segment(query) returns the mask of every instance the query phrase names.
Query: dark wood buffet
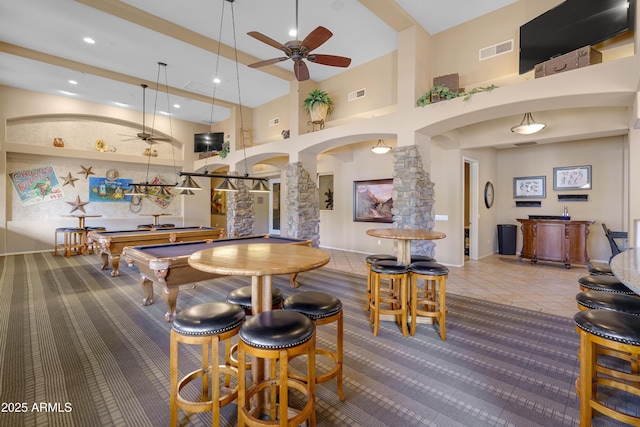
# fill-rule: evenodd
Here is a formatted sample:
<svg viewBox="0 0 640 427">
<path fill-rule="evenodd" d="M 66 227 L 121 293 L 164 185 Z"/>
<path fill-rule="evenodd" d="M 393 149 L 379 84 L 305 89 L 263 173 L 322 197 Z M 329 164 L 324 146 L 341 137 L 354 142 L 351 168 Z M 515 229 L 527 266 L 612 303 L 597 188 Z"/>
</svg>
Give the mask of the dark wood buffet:
<svg viewBox="0 0 640 427">
<path fill-rule="evenodd" d="M 589 264 L 589 257 L 587 251 L 587 240 L 589 232 L 589 226 L 596 221 L 590 220 L 583 221 L 564 219 L 516 219 L 521 223 L 522 237 L 522 248 L 519 258 L 530 259 L 533 264 L 539 260 L 559 262 L 564 263 L 566 268 L 570 268 L 572 264 Z"/>
</svg>

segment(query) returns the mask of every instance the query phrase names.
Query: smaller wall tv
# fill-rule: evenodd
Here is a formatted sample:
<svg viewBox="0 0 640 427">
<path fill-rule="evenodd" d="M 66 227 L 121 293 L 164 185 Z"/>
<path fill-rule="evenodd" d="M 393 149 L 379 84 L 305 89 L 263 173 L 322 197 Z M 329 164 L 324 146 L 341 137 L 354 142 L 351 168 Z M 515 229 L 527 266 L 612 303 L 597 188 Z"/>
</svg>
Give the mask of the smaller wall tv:
<svg viewBox="0 0 640 427">
<path fill-rule="evenodd" d="M 224 132 L 210 132 L 206 133 L 202 133 L 194 134 L 194 153 L 213 152 L 218 152 L 222 150 L 222 146 L 224 141 Z"/>
</svg>

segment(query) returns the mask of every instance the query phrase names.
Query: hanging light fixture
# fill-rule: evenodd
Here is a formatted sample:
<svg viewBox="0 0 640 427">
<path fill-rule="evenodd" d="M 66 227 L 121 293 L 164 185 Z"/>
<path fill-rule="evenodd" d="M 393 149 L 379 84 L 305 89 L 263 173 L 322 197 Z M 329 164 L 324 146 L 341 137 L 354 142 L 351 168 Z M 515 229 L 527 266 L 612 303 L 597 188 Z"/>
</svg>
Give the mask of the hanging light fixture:
<svg viewBox="0 0 640 427">
<path fill-rule="evenodd" d="M 386 145 L 383 139 L 379 139 L 377 143 L 374 147 L 371 148 L 371 151 L 376 154 L 385 154 L 392 150 L 392 148 Z"/>
<path fill-rule="evenodd" d="M 178 195 L 195 195 L 196 193 L 192 191 L 187 189 L 184 189 L 180 191 L 179 190 Z"/>
<path fill-rule="evenodd" d="M 542 123 L 538 123 L 533 119 L 532 114 L 529 112 L 524 115 L 522 122 L 518 125 L 512 127 L 511 131 L 519 134 L 528 135 L 536 133 L 540 131 L 546 127 L 546 124 Z"/>
<path fill-rule="evenodd" d="M 177 190 L 190 190 L 188 191 L 200 190 L 202 189 L 195 181 L 191 176 L 186 176 L 183 181 L 179 184 L 175 186 L 176 191 Z"/>
<path fill-rule="evenodd" d="M 178 175 L 188 177 L 183 183 L 176 187 L 179 189 L 186 188 L 186 184 L 194 185 L 198 188 L 187 188 L 192 190 L 200 189 L 192 178 L 193 177 L 223 178 L 223 182 L 214 189 L 220 191 L 238 191 L 237 187 L 229 179 L 248 180 L 254 180 L 254 185 L 249 192 L 266 192 L 270 191 L 265 183 L 268 179 L 266 178 L 249 176 L 247 164 L 246 151 L 246 147 L 242 139 L 242 146 L 245 170 L 244 175 L 210 174 L 206 169 L 206 164 L 208 161 L 208 156 L 205 162 L 205 169 L 203 173 L 189 172 L 179 172 Z M 240 129 L 244 129 L 243 113 L 243 109 L 241 97 L 238 55 L 236 42 L 234 8 L 233 4 L 235 0 L 222 0 L 222 10 L 220 16 L 220 31 L 218 40 L 222 40 L 222 31 L 224 19 L 225 2 L 230 3 L 232 23 L 236 73 L 236 78 L 238 97 L 238 104 L 240 120 Z M 214 84 L 212 95 L 210 124 L 213 125 L 213 113 L 215 104 L 216 90 L 216 85 Z M 220 52 L 221 42 L 218 46 L 215 75 L 218 79 L 218 67 L 220 56 Z M 214 130 L 210 128 L 210 133 Z"/>
</svg>

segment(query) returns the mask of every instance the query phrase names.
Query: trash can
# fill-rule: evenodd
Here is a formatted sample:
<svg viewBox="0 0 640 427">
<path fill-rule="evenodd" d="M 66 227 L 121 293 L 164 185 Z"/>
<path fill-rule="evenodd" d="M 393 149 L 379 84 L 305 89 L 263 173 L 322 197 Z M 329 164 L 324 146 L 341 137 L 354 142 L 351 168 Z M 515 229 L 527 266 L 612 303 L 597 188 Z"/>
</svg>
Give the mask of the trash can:
<svg viewBox="0 0 640 427">
<path fill-rule="evenodd" d="M 517 226 L 510 224 L 498 224 L 498 238 L 499 254 L 508 255 L 516 255 L 516 234 Z"/>
</svg>

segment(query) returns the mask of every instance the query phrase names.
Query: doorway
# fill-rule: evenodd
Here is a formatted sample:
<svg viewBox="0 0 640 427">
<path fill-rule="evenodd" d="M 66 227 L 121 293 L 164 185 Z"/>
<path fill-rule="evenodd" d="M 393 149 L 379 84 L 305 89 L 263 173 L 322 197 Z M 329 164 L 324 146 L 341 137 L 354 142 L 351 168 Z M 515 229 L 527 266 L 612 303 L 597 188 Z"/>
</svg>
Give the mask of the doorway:
<svg viewBox="0 0 640 427">
<path fill-rule="evenodd" d="M 281 202 L 280 198 L 281 190 L 281 179 L 273 179 L 269 181 L 270 192 L 269 195 L 269 233 L 271 234 L 280 235 L 281 233 L 280 227 L 281 213 Z"/>
<path fill-rule="evenodd" d="M 464 243 L 463 247 L 464 255 L 464 260 L 478 260 L 478 221 L 479 217 L 478 206 L 478 161 L 468 158 L 464 158 L 464 175 L 463 180 L 464 184 L 463 205 L 463 229 Z"/>
</svg>

